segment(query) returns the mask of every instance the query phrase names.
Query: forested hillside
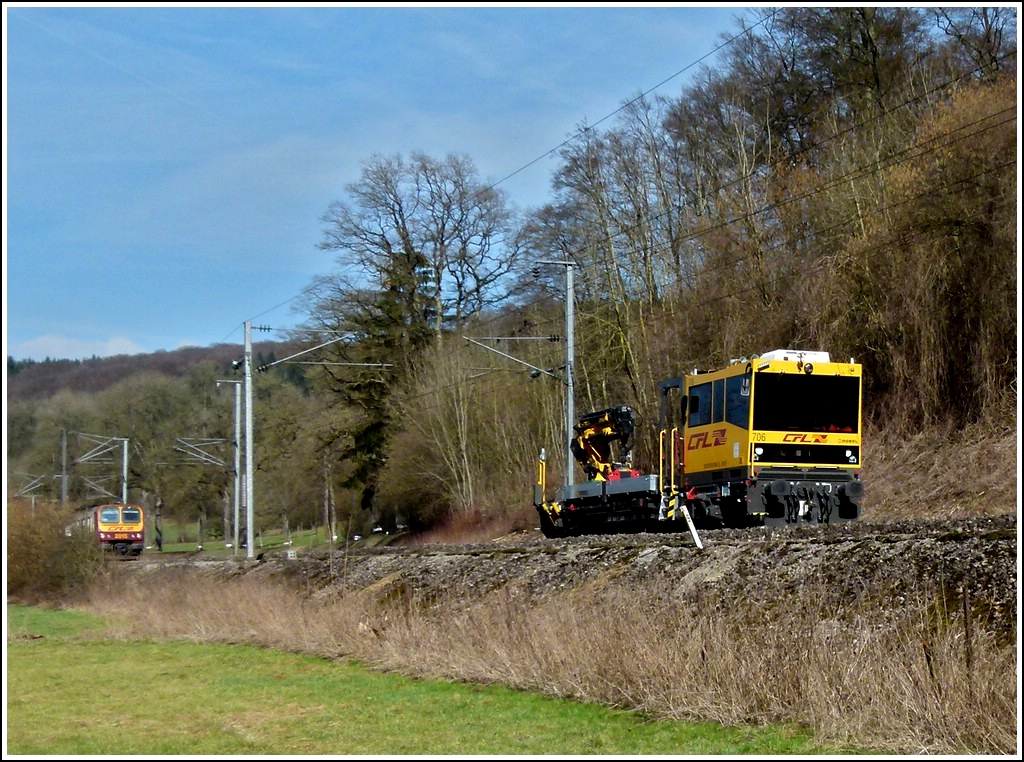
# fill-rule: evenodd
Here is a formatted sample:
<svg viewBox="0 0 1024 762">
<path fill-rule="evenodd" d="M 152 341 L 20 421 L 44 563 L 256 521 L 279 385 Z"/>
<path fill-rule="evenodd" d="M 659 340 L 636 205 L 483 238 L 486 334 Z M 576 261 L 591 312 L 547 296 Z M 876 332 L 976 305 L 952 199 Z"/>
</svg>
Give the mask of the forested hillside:
<svg viewBox="0 0 1024 762">
<path fill-rule="evenodd" d="M 82 360 L 52 359 L 48 358 L 41 361 L 7 359 L 7 385 L 6 392 L 8 404 L 42 400 L 62 391 L 96 393 L 104 390 L 132 376 L 147 373 L 156 373 L 174 377 L 184 377 L 193 366 L 204 362 L 211 363 L 229 373 L 232 363 L 243 356 L 243 346 L 231 344 L 218 344 L 208 347 L 186 347 L 169 351 L 91 358 Z M 254 358 L 262 362 L 271 362 L 294 351 L 295 344 L 286 342 L 260 342 L 253 345 Z"/>
<path fill-rule="evenodd" d="M 823 350 L 864 364 L 867 510 L 975 510 L 992 477 L 1000 506 L 1016 493 L 1012 447 L 1017 405 L 1018 241 L 1016 8 L 789 8 L 754 9 L 746 31 L 723 42 L 719 59 L 675 94 L 633 97 L 599 126 L 585 124 L 558 149 L 549 202 L 537 209 L 517 210 L 500 187 L 481 180 L 469 156 L 370 156 L 360 177 L 324 203 L 322 249 L 335 263 L 305 291 L 309 331 L 345 338 L 316 354 L 317 365 L 279 365 L 254 380 L 256 518 L 265 525 L 405 523 L 417 528 L 531 521 L 530 493 L 539 448 L 548 447 L 552 483 L 564 469 L 564 394 L 571 371 L 577 411 L 627 404 L 640 413 L 635 459 L 647 469 L 657 455 L 658 381 L 778 348 Z M 231 392 L 215 385 L 238 348 L 220 347 L 201 352 L 80 363 L 59 386 L 43 364 L 9 368 L 8 426 L 10 471 L 53 478 L 63 430 L 131 438 L 130 484 L 137 496 L 171 515 L 201 515 L 218 528 L 229 501 L 230 471 L 180 462 L 177 439 L 231 437 Z M 565 330 L 569 304 L 574 308 L 574 354 L 567 359 Z M 84 495 L 86 474 L 75 474 L 74 495 Z M 949 478 L 963 494 L 937 487 Z M 907 494 L 907 484 L 934 494 Z"/>
</svg>

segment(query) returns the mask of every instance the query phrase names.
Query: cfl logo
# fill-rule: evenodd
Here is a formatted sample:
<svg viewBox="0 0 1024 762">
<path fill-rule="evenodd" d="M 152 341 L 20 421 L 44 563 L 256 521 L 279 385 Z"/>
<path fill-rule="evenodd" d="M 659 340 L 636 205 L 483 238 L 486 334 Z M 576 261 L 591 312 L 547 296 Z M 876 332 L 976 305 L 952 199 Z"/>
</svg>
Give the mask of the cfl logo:
<svg viewBox="0 0 1024 762">
<path fill-rule="evenodd" d="M 810 435 L 806 434 L 786 434 L 783 439 L 783 442 L 788 443 L 803 443 L 807 444 L 814 443 L 826 443 L 828 440 L 828 434 L 814 434 Z"/>
<path fill-rule="evenodd" d="M 726 444 L 726 429 L 717 429 L 710 432 L 702 432 L 696 433 L 690 436 L 687 441 L 687 450 L 693 450 L 711 447 L 722 446 Z"/>
</svg>

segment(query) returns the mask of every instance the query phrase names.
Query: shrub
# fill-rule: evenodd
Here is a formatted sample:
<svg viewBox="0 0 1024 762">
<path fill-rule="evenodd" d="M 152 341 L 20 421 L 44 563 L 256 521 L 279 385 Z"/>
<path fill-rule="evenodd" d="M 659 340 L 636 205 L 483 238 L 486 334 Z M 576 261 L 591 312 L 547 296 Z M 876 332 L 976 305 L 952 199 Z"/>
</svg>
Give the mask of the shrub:
<svg viewBox="0 0 1024 762">
<path fill-rule="evenodd" d="M 85 531 L 72 531 L 69 536 L 64 529 L 72 524 L 72 512 L 55 503 L 43 503 L 12 499 L 8 502 L 7 521 L 7 595 L 9 601 L 35 603 L 70 600 L 81 594 L 102 568 L 103 558 L 92 533 Z"/>
</svg>

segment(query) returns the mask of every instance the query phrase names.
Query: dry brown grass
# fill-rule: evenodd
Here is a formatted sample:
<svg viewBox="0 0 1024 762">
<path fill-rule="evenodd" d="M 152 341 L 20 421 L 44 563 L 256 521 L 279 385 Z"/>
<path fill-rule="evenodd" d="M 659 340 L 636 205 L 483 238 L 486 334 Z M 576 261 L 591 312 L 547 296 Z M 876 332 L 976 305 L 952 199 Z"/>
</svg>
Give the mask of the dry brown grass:
<svg viewBox="0 0 1024 762">
<path fill-rule="evenodd" d="M 928 590 L 911 591 L 903 609 L 884 611 L 866 602 L 855 609 L 836 610 L 811 588 L 769 610 L 751 610 L 733 602 L 706 597 L 699 605 L 684 608 L 655 591 L 633 589 L 615 582 L 531 601 L 511 587 L 479 600 L 422 601 L 397 579 L 360 594 L 306 594 L 279 580 L 244 576 L 227 579 L 215 574 L 179 570 L 133 576 L 133 583 L 97 586 L 89 608 L 116 616 L 124 636 L 180 637 L 204 642 L 247 643 L 332 657 L 354 658 L 376 667 L 421 676 L 500 684 L 639 710 L 665 718 L 713 720 L 729 724 L 795 722 L 812 727 L 823 739 L 898 753 L 1014 753 L 1016 749 L 1016 648 L 1001 641 L 980 622 L 940 608 Z"/>
<path fill-rule="evenodd" d="M 407 539 L 403 539 L 402 544 L 411 545 L 450 544 L 465 544 L 490 541 L 497 537 L 521 530 L 534 527 L 537 522 L 536 510 L 527 504 L 525 508 L 513 513 L 484 516 L 477 514 L 459 517 L 450 517 L 436 526 Z"/>
<path fill-rule="evenodd" d="M 988 516 L 1006 513 L 1018 504 L 1018 461 L 1017 432 L 1008 426 L 998 428 L 990 426 L 973 426 L 960 430 L 934 428 L 911 434 L 866 432 L 864 449 L 865 517 L 872 520 Z"/>
</svg>

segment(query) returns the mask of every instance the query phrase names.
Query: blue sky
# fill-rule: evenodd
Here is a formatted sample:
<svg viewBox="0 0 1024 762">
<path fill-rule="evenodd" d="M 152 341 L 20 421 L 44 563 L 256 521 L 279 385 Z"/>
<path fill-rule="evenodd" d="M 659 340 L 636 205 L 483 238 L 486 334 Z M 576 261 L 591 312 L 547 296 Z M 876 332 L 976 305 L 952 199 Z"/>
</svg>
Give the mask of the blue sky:
<svg viewBox="0 0 1024 762">
<path fill-rule="evenodd" d="M 320 217 L 372 155 L 466 153 L 475 162 L 482 181 L 499 183 L 519 208 L 534 207 L 546 202 L 556 149 L 583 123 L 595 124 L 644 91 L 672 97 L 697 73 L 696 63 L 739 29 L 737 17 L 748 10 L 725 4 L 577 5 L 312 4 L 304 6 L 123 5 L 79 7 L 10 3 L 4 5 L 4 351 L 15 359 L 80 358 L 242 342 L 245 320 L 283 330 L 302 322 L 296 298 L 315 276 L 331 272 L 334 257 L 315 248 L 321 236 Z M 254 340 L 282 338 L 282 334 L 255 334 Z"/>
</svg>

